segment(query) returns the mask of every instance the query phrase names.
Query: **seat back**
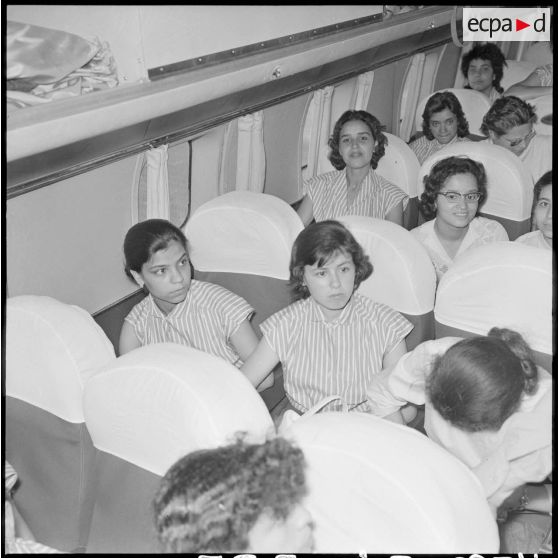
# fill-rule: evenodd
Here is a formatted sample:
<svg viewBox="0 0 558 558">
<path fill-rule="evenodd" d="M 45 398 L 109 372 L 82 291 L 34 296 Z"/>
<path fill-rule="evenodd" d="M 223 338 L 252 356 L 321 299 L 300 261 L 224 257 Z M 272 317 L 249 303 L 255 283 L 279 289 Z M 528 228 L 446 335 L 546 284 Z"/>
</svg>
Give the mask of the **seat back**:
<svg viewBox="0 0 558 558">
<path fill-rule="evenodd" d="M 384 156 L 380 159 L 376 172 L 403 190 L 409 197 L 409 201 L 404 214 L 404 226 L 409 230 L 417 226 L 418 210 L 416 188 L 416 179 L 420 166 L 417 157 L 410 147 L 400 138 L 392 134 L 384 132 L 388 140 Z"/>
<path fill-rule="evenodd" d="M 492 326 L 509 328 L 520 332 L 534 351 L 539 365 L 550 371 L 552 359 L 552 255 L 551 251 L 511 242 L 498 242 L 473 249 L 457 257 L 453 265 L 439 283 L 434 311 L 436 326 L 436 337 L 486 335 Z"/>
<path fill-rule="evenodd" d="M 305 503 L 315 522 L 315 551 L 319 553 L 386 554 L 453 553 L 496 552 L 499 546 L 498 531 L 479 481 L 467 467 L 443 448 L 415 430 L 364 413 L 323 413 L 298 419 L 281 431 L 282 435 L 291 439 L 303 450 L 307 464 L 306 473 L 309 493 Z"/>
<path fill-rule="evenodd" d="M 504 91 L 504 92 L 513 85 L 524 80 L 525 78 L 535 70 L 536 64 L 527 60 L 506 60 L 506 65 L 503 69 L 503 76 L 500 83 Z"/>
<path fill-rule="evenodd" d="M 242 191 L 234 191 L 218 197 L 200 206 L 186 223 L 184 231 L 189 244 L 190 256 L 195 269 L 195 278 L 218 284 L 243 297 L 256 310 L 252 322 L 258 330 L 261 322 L 291 302 L 291 295 L 288 285 L 291 248 L 303 225 L 295 211 L 282 199 L 271 195 Z M 279 367 L 275 372 L 275 385 L 261 394 L 271 410 L 284 396 L 282 373 Z"/>
<path fill-rule="evenodd" d="M 409 350 L 423 341 L 434 338 L 433 310 L 436 285 L 436 275 L 429 256 L 423 246 L 409 231 L 394 223 L 376 218 L 360 216 L 347 216 L 339 219 L 352 233 L 370 258 L 374 269 L 372 275 L 359 286 L 358 292 L 376 301 L 387 305 L 401 313 L 414 324 L 414 328 L 405 339 Z"/>
<path fill-rule="evenodd" d="M 484 165 L 487 175 L 487 186 L 488 196 L 481 209 L 481 215 L 497 220 L 505 227 L 510 240 L 514 240 L 519 236 L 529 231 L 533 191 L 533 181 L 527 168 L 516 155 L 502 147 L 485 142 L 462 142 L 447 146 L 431 156 L 423 163 L 418 174 L 417 187 L 419 198 L 424 190 L 423 179 L 438 161 L 451 156 L 465 156 Z"/>
<path fill-rule="evenodd" d="M 538 134 L 545 135 L 552 135 L 552 122 L 548 123 L 544 117 L 548 117 L 552 118 L 553 104 L 553 95 L 545 95 L 528 101 L 534 108 L 538 118 L 534 126 L 534 128 Z"/>
<path fill-rule="evenodd" d="M 71 552 L 83 550 L 92 506 L 88 484 L 94 459 L 94 449 L 84 423 L 82 403 L 82 391 L 85 377 L 116 358 L 111 344 L 101 329 L 86 311 L 78 307 L 65 304 L 49 297 L 25 295 L 6 299 L 6 458 L 18 472 L 22 484 L 15 494 L 15 500 L 37 541 L 57 549 Z"/>
<path fill-rule="evenodd" d="M 84 409 L 86 422 L 94 444 L 98 451 L 95 473 L 96 496 L 87 552 L 132 553 L 157 552 L 158 548 L 154 526 L 151 504 L 161 478 L 178 459 L 192 451 L 232 442 L 237 432 L 246 432 L 249 440 L 261 442 L 274 427 L 264 403 L 250 383 L 237 368 L 222 359 L 186 346 L 167 343 L 145 346 L 125 354 L 103 369 L 86 383 L 84 394 Z"/>
<path fill-rule="evenodd" d="M 484 116 L 489 109 L 491 104 L 487 96 L 475 90 L 470 89 L 452 88 L 439 90 L 442 91 L 448 91 L 454 94 L 459 101 L 469 125 L 469 130 L 471 134 L 483 136 L 480 130 Z M 435 91 L 430 95 L 422 99 L 418 104 L 415 116 L 415 124 L 416 130 L 422 130 L 422 116 L 428 99 L 439 91 Z"/>
</svg>

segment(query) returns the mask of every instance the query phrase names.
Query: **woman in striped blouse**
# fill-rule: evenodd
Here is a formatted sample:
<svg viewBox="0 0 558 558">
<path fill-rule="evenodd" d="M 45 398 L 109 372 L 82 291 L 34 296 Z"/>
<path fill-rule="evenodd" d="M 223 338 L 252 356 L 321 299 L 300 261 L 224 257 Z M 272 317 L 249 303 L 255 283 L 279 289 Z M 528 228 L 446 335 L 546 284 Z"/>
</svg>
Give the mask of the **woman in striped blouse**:
<svg viewBox="0 0 558 558">
<path fill-rule="evenodd" d="M 364 215 L 391 221 L 403 225 L 403 212 L 409 198 L 402 190 L 374 172 L 380 159 L 384 155 L 387 139 L 382 132 L 383 127 L 375 117 L 366 111 L 349 110 L 342 114 L 336 123 L 329 143 L 330 149 L 329 159 L 336 170 L 312 178 L 304 183 L 304 196 L 297 211 L 306 227 L 313 219 L 320 221 L 337 218 L 346 215 Z"/>
<path fill-rule="evenodd" d="M 125 272 L 148 292 L 148 296 L 135 306 L 125 318 L 120 337 L 120 355 L 138 347 L 152 343 L 171 342 L 187 345 L 220 357 L 236 365 L 247 359 L 259 341 L 249 321 L 254 310 L 245 300 L 220 286 L 192 279 L 192 272 L 187 249 L 187 242 L 183 232 L 165 219 L 151 219 L 138 223 L 129 229 L 124 242 Z"/>
<path fill-rule="evenodd" d="M 422 116 L 422 128 L 424 135 L 411 142 L 409 146 L 416 155 L 421 165 L 430 156 L 446 146 L 457 142 L 470 141 L 468 137 L 469 131 L 468 123 L 458 99 L 452 92 L 442 91 L 434 94 L 427 100 Z"/>
<path fill-rule="evenodd" d="M 396 311 L 355 292 L 362 281 L 372 274 L 372 265 L 353 235 L 339 222 L 329 220 L 310 225 L 299 234 L 293 246 L 290 267 L 290 279 L 297 301 L 271 316 L 260 326 L 264 336 L 256 349 L 241 369 L 256 387 L 280 361 L 283 366 L 285 391 L 292 407 L 301 413 L 306 411 L 329 396 L 338 395 L 341 401 L 329 403 L 324 409 L 330 411 L 340 410 L 344 404 L 350 410 L 367 411 L 366 390 L 373 376 L 385 367 L 395 363 L 406 351 L 405 338 L 413 326 Z"/>
</svg>

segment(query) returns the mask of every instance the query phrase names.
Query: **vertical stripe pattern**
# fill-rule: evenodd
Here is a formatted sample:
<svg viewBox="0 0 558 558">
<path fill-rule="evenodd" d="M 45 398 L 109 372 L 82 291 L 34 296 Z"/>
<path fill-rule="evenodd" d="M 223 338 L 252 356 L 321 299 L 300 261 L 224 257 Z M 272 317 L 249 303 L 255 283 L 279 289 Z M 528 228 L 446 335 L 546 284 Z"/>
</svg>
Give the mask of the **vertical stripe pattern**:
<svg viewBox="0 0 558 558">
<path fill-rule="evenodd" d="M 311 297 L 294 303 L 271 316 L 260 326 L 267 341 L 280 359 L 283 366 L 285 390 L 292 405 L 301 412 L 306 411 L 325 397 L 338 394 L 350 409 L 359 406 L 358 410 L 366 410 L 366 391 L 372 377 L 381 370 L 384 355 L 396 346 L 414 327 L 401 315 L 387 306 L 355 293 L 337 320 L 326 322 L 319 306 Z M 332 402 L 323 408 L 330 411 L 341 410 L 341 402 Z"/>
<path fill-rule="evenodd" d="M 427 158 L 445 147 L 454 143 L 471 141 L 466 137 L 456 137 L 446 144 L 441 144 L 437 139 L 428 140 L 426 136 L 421 136 L 409 144 L 410 147 L 416 155 L 419 162 L 422 165 Z"/>
<path fill-rule="evenodd" d="M 125 319 L 132 325 L 136 334 L 142 345 L 165 342 L 172 342 L 189 346 L 220 357 L 238 366 L 241 364 L 239 357 L 229 342 L 230 337 L 237 330 L 241 323 L 253 314 L 253 308 L 242 298 L 220 286 L 196 280 L 192 280 L 186 299 L 166 315 L 158 308 L 151 295 L 135 306 Z"/>
<path fill-rule="evenodd" d="M 318 221 L 333 219 L 347 215 L 357 215 L 368 216 L 383 219 L 402 200 L 405 208 L 408 198 L 407 194 L 371 169 L 361 185 L 361 186 L 353 202 L 349 205 L 347 199 L 347 180 L 345 171 L 334 171 L 314 177 L 304 183 L 304 192 L 312 200 L 314 217 Z"/>
</svg>

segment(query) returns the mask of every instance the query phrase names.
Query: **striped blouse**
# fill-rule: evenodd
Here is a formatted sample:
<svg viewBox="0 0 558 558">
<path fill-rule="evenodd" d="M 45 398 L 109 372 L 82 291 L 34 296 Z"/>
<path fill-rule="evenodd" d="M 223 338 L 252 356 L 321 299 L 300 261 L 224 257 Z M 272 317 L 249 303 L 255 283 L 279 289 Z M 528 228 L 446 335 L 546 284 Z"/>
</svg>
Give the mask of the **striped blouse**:
<svg viewBox="0 0 558 558">
<path fill-rule="evenodd" d="M 351 410 L 367 411 L 366 392 L 372 377 L 381 370 L 384 355 L 390 352 L 414 327 L 397 312 L 385 305 L 377 303 L 362 295 L 355 293 L 338 318 L 331 322 L 325 320 L 322 310 L 312 297 L 300 300 L 274 314 L 260 326 L 266 340 L 278 356 L 283 366 L 285 390 L 291 405 L 303 413 L 327 396 L 338 394 Z M 325 406 L 324 410 L 332 411 L 341 410 L 341 403 L 336 401 Z"/>
<path fill-rule="evenodd" d="M 409 145 L 417 157 L 418 160 L 421 166 L 426 159 L 443 148 L 448 145 L 453 145 L 454 143 L 472 141 L 465 137 L 460 137 L 456 135 L 451 141 L 446 144 L 442 144 L 436 139 L 430 140 L 424 135 L 411 142 Z"/>
<path fill-rule="evenodd" d="M 229 342 L 230 337 L 234 334 L 243 321 L 251 317 L 255 310 L 242 298 L 220 286 L 205 282 L 192 280 L 188 293 L 184 301 L 177 305 L 167 316 L 160 310 L 150 294 L 136 305 L 124 319 L 131 324 L 137 337 L 143 345 L 164 342 L 171 342 L 186 345 L 220 357 L 238 366 L 242 365 L 240 358 Z"/>
<path fill-rule="evenodd" d="M 312 178 L 304 182 L 304 193 L 308 195 L 313 204 L 313 215 L 317 222 L 329 219 L 334 219 L 347 215 L 355 215 L 368 216 L 383 219 L 399 202 L 403 201 L 403 207 L 407 204 L 408 196 L 399 188 L 370 169 L 353 201 L 349 206 L 347 198 L 347 182 L 345 170 L 341 171 L 332 171 Z"/>
</svg>

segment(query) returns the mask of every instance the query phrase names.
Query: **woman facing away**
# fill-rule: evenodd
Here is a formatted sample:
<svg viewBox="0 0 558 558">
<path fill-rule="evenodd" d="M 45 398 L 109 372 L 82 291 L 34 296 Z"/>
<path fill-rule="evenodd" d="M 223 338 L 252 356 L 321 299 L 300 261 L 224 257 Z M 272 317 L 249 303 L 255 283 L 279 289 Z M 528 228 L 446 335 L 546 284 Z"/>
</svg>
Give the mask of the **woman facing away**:
<svg viewBox="0 0 558 558">
<path fill-rule="evenodd" d="M 427 100 L 422 116 L 422 130 L 424 135 L 408 144 L 415 154 L 421 165 L 427 158 L 447 145 L 468 140 L 469 128 L 468 123 L 458 99 L 452 92 L 442 91 L 434 94 Z"/>
<path fill-rule="evenodd" d="M 531 232 L 525 234 L 516 239 L 516 241 L 530 246 L 552 250 L 553 244 L 552 191 L 552 171 L 547 171 L 537 182 L 534 187 L 533 196 L 533 204 L 531 218 Z"/>
<path fill-rule="evenodd" d="M 250 444 L 240 439 L 229 445 L 195 451 L 179 459 L 164 476 L 154 500 L 155 525 L 163 552 L 182 553 L 220 553 L 224 552 L 279 553 L 311 553 L 314 545 L 313 524 L 309 513 L 302 504 L 306 493 L 305 462 L 303 452 L 285 439 L 278 437 L 261 444 Z"/>
<path fill-rule="evenodd" d="M 491 103 L 503 95 L 503 89 L 500 83 L 503 76 L 503 72 L 504 66 L 507 66 L 505 56 L 496 44 L 492 43 L 479 44 L 475 46 L 463 56 L 461 63 L 461 70 L 468 83 L 465 88 L 476 90 L 487 96 Z"/>
<path fill-rule="evenodd" d="M 537 117 L 533 106 L 518 97 L 510 96 L 505 96 L 496 100 L 484 117 L 481 129 L 482 133 L 489 138 L 485 141 L 504 148 L 515 154 L 525 165 L 535 182 L 546 172 L 552 169 L 552 136 L 538 135 L 534 127 Z"/>
<path fill-rule="evenodd" d="M 486 335 L 464 339 L 449 337 L 423 343 L 400 359 L 394 367 L 373 378 L 368 394 L 372 411 L 376 415 L 402 423 L 399 408 L 409 402 L 425 406 L 425 429 L 428 436 L 456 456 L 472 470 L 483 485 L 487 499 L 495 514 L 500 505 L 519 487 L 529 482 L 542 482 L 552 471 L 552 377 L 548 372 L 535 364 L 532 350 L 520 334 L 509 329 L 493 327 Z"/>
<path fill-rule="evenodd" d="M 494 220 L 478 216 L 479 210 L 487 196 L 486 173 L 483 165 L 468 158 L 453 156 L 441 160 L 434 165 L 428 175 L 424 177 L 425 188 L 420 199 L 420 208 L 427 222 L 410 231 L 427 250 L 435 269 L 438 281 L 450 267 L 457 256 L 469 249 L 492 242 L 509 240 L 503 225 Z"/>
<path fill-rule="evenodd" d="M 366 111 L 349 110 L 342 114 L 336 123 L 329 144 L 330 150 L 329 159 L 336 170 L 312 178 L 304 182 L 304 195 L 297 212 L 306 227 L 313 219 L 320 221 L 337 218 L 346 215 L 361 215 L 384 219 L 403 225 L 403 212 L 409 198 L 402 190 L 374 172 L 380 159 L 385 153 L 386 138 L 382 131 L 383 127 L 375 117 Z"/>
</svg>

